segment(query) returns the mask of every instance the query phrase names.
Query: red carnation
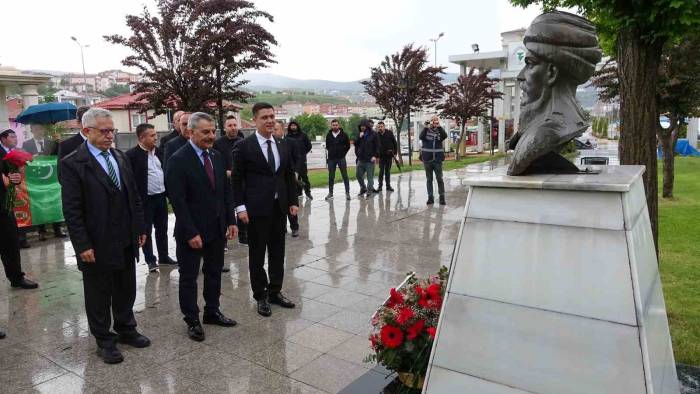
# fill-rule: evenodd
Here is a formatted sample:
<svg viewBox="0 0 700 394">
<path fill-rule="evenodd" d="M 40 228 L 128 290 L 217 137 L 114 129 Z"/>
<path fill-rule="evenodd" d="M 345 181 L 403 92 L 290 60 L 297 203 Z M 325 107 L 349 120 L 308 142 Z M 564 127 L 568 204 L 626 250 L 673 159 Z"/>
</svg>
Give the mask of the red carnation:
<svg viewBox="0 0 700 394">
<path fill-rule="evenodd" d="M 427 289 L 427 293 L 436 298 L 441 296 L 441 289 L 442 289 L 441 285 L 437 283 L 432 283 Z"/>
<path fill-rule="evenodd" d="M 403 295 L 394 288 L 393 287 L 390 291 L 390 299 L 388 300 L 387 307 L 391 308 L 395 306 L 395 305 L 399 305 L 403 304 L 404 300 L 404 299 Z"/>
<path fill-rule="evenodd" d="M 403 339 L 404 335 L 402 331 L 397 327 L 389 325 L 385 325 L 381 330 L 380 334 L 382 343 L 388 348 L 395 348 L 399 346 L 403 343 Z"/>
<path fill-rule="evenodd" d="M 425 325 L 425 320 L 418 320 L 418 321 L 409 327 L 408 326 L 407 333 L 407 337 L 410 341 L 411 340 L 415 339 L 422 331 Z"/>
<path fill-rule="evenodd" d="M 16 149 L 8 153 L 3 159 L 5 161 L 14 166 L 14 170 L 20 169 L 25 166 L 28 161 L 32 161 L 32 155 L 28 152 Z"/>
<path fill-rule="evenodd" d="M 436 334 L 436 328 L 434 327 L 428 327 L 426 330 L 432 339 L 434 339 Z"/>
<path fill-rule="evenodd" d="M 402 307 L 396 317 L 396 322 L 401 325 L 404 325 L 410 321 L 415 315 L 414 311 L 409 307 Z"/>
<path fill-rule="evenodd" d="M 431 285 L 428 289 L 429 291 L 424 292 L 418 302 L 419 305 L 424 308 L 428 308 L 439 309 L 442 303 L 442 298 L 438 289 L 437 293 L 434 288 L 431 292 L 429 288 L 435 285 Z"/>
</svg>

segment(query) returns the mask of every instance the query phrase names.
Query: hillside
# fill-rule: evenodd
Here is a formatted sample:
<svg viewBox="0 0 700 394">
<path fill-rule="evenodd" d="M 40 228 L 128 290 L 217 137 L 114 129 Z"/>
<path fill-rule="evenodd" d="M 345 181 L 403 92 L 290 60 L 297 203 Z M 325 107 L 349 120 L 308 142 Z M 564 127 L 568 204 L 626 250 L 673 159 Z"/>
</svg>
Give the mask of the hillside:
<svg viewBox="0 0 700 394">
<path fill-rule="evenodd" d="M 255 92 L 256 97 L 248 102 L 257 102 L 262 101 L 267 102 L 275 106 L 279 106 L 285 102 L 290 101 L 295 101 L 303 104 L 309 102 L 320 104 L 328 103 L 333 104 L 350 104 L 350 101 L 342 97 L 317 94 L 309 94 L 297 93 L 283 94 L 264 92 Z"/>
</svg>

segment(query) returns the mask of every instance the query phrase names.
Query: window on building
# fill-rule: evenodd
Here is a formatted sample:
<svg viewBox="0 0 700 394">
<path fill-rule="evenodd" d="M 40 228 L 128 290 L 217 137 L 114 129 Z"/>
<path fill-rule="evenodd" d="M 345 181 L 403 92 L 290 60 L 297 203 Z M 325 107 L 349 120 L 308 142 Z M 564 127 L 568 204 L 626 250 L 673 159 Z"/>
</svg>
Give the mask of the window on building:
<svg viewBox="0 0 700 394">
<path fill-rule="evenodd" d="M 131 132 L 135 132 L 137 126 L 142 123 L 147 123 L 147 117 L 146 113 L 133 113 L 132 111 L 131 116 Z"/>
</svg>

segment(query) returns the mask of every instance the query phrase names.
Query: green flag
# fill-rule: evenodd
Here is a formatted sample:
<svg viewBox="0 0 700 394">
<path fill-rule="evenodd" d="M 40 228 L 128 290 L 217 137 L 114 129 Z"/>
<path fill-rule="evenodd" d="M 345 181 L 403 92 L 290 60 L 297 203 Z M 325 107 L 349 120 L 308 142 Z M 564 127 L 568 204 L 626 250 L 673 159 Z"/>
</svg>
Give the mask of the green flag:
<svg viewBox="0 0 700 394">
<path fill-rule="evenodd" d="M 27 163 L 25 174 L 27 196 L 29 201 L 28 223 L 25 225 L 37 225 L 64 221 L 62 209 L 61 187 L 58 181 L 57 172 L 57 156 L 35 156 L 32 162 Z"/>
</svg>

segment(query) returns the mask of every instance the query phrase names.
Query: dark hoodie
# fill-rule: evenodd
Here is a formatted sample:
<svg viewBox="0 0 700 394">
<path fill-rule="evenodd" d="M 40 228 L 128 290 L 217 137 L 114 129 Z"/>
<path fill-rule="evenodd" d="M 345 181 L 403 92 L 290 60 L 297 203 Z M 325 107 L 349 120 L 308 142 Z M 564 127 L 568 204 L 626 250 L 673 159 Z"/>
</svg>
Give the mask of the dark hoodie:
<svg viewBox="0 0 700 394">
<path fill-rule="evenodd" d="M 379 157 L 380 148 L 379 141 L 376 131 L 372 130 L 368 120 L 367 119 L 363 119 L 358 127 L 358 133 L 354 144 L 355 146 L 355 151 L 358 161 L 363 162 L 367 162 L 371 161 L 372 157 Z M 360 137 L 361 127 L 365 126 L 364 136 Z"/>
<path fill-rule="evenodd" d="M 285 138 L 288 142 L 290 146 L 294 165 L 298 172 L 298 165 L 306 164 L 307 160 L 307 154 L 311 151 L 312 147 L 311 143 L 307 135 L 302 131 L 300 126 L 296 121 L 292 120 L 288 125 L 287 134 Z M 291 128 L 292 123 L 297 126 L 297 130 L 292 132 Z"/>
</svg>

